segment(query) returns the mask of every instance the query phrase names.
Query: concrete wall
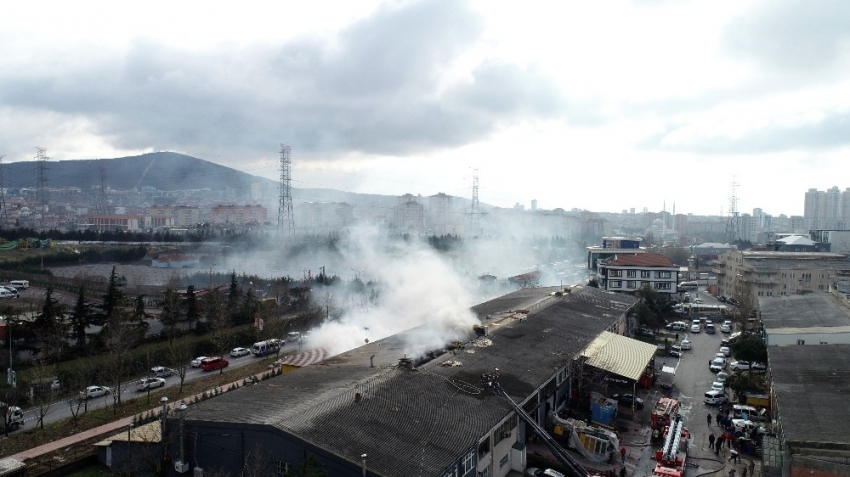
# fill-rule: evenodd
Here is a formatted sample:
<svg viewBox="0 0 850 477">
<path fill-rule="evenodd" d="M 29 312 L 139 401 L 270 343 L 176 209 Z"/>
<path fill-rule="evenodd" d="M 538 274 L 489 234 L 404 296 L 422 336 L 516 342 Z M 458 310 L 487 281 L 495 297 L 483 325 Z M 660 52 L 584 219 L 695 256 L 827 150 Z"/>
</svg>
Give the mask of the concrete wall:
<svg viewBox="0 0 850 477">
<path fill-rule="evenodd" d="M 794 455 L 791 458 L 790 473 L 790 477 L 846 477 L 850 476 L 850 458 L 846 457 L 827 458 L 823 457 L 814 457 Z"/>
<path fill-rule="evenodd" d="M 828 344 L 850 344 L 850 333 L 773 333 L 766 331 L 766 345 L 771 346 L 798 345 L 798 340 L 804 340 L 806 345 L 818 345 L 824 342 Z"/>
</svg>

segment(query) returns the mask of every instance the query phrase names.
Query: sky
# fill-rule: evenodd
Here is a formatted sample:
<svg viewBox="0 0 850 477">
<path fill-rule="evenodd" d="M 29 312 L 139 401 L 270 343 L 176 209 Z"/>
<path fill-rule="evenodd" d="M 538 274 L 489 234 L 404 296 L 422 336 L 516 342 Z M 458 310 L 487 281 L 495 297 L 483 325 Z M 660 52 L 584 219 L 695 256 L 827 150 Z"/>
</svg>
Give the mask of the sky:
<svg viewBox="0 0 850 477">
<path fill-rule="evenodd" d="M 751 212 L 756 206 L 771 214 L 802 215 L 806 189 L 850 188 L 847 160 L 850 126 L 850 2 L 633 0 L 580 2 L 475 0 L 254 2 L 183 1 L 179 2 L 45 1 L 0 3 L 0 152 L 6 162 L 34 159 L 37 145 L 53 160 L 124 157 L 153 151 L 175 151 L 276 180 L 279 176 L 279 144 L 292 147 L 292 186 L 384 194 L 449 194 L 471 198 L 473 177 L 478 172 L 480 202 L 505 207 L 537 201 L 539 207 L 614 212 L 632 208 L 683 213 L 727 214 L 734 183 L 739 212 Z"/>
</svg>

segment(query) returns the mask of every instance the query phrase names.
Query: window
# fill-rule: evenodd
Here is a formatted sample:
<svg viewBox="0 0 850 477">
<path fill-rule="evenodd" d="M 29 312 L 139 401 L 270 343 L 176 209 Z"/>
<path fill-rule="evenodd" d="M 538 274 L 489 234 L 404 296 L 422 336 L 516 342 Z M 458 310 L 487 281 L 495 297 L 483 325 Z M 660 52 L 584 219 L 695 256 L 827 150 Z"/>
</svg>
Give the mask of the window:
<svg viewBox="0 0 850 477">
<path fill-rule="evenodd" d="M 622 270 L 609 270 L 609 276 L 612 277 L 622 277 Z"/>
<path fill-rule="evenodd" d="M 799 345 L 805 345 L 805 340 L 799 339 L 797 341 L 798 346 Z"/>
<path fill-rule="evenodd" d="M 517 426 L 518 419 L 516 415 L 514 415 L 506 421 L 500 426 L 496 430 L 494 438 L 495 444 L 497 445 L 503 440 L 511 437 L 511 433 L 513 429 Z"/>
<path fill-rule="evenodd" d="M 463 459 L 462 464 L 462 470 L 461 475 L 465 475 L 473 468 L 474 462 L 474 451 L 469 451 Z"/>
<path fill-rule="evenodd" d="M 637 287 L 637 282 L 635 281 L 628 281 L 626 287 L 627 288 L 632 289 L 636 289 Z"/>
<path fill-rule="evenodd" d="M 489 454 L 490 450 L 490 442 L 489 438 L 481 442 L 478 447 L 478 458 L 479 460 L 483 460 L 486 455 Z"/>
<path fill-rule="evenodd" d="M 609 281 L 609 288 L 621 288 L 622 284 L 622 282 L 618 280 L 614 281 Z"/>
<path fill-rule="evenodd" d="M 505 466 L 509 461 L 509 455 L 507 454 L 500 460 L 499 465 L 500 469 L 501 468 Z"/>
<path fill-rule="evenodd" d="M 658 282 L 654 283 L 654 288 L 660 290 L 670 290 L 671 288 L 671 283 L 667 282 Z"/>
<path fill-rule="evenodd" d="M 651 272 L 649 271 L 641 271 L 641 278 L 650 278 L 651 276 Z"/>
<path fill-rule="evenodd" d="M 279 460 L 275 460 L 275 477 L 282 477 L 289 472 L 289 463 Z"/>
<path fill-rule="evenodd" d="M 656 278 L 671 278 L 671 272 L 669 271 L 656 271 Z"/>
<path fill-rule="evenodd" d="M 630 278 L 636 278 L 636 270 L 627 270 L 627 277 Z"/>
<path fill-rule="evenodd" d="M 443 474 L 443 477 L 457 477 L 457 469 L 456 467 L 448 471 Z"/>
</svg>

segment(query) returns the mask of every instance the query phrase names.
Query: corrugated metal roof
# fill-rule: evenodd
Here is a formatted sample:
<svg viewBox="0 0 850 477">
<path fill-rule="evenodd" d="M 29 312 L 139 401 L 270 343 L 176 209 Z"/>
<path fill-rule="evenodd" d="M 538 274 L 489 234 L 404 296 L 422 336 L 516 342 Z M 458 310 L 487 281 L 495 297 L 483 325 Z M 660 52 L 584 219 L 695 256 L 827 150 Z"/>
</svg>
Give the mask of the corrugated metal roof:
<svg viewBox="0 0 850 477">
<path fill-rule="evenodd" d="M 657 350 L 656 346 L 644 342 L 605 331 L 598 336 L 581 352 L 581 356 L 588 358 L 587 364 L 600 369 L 634 380 L 639 379 Z"/>
</svg>

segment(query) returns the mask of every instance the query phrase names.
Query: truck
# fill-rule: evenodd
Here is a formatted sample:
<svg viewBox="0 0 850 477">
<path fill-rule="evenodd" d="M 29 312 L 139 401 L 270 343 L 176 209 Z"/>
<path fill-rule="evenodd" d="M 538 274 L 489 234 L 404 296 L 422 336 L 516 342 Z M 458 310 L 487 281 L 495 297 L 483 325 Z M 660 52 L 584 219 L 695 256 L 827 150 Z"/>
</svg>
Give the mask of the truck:
<svg viewBox="0 0 850 477">
<path fill-rule="evenodd" d="M 286 343 L 278 339 L 272 339 L 268 340 L 254 343 L 251 350 L 254 355 L 260 357 L 265 356 L 271 354 L 276 354 L 280 350 L 281 346 Z"/>
<path fill-rule="evenodd" d="M 680 403 L 676 398 L 661 397 L 656 404 L 651 414 L 650 419 L 651 427 L 653 431 L 652 435 L 654 439 L 659 439 L 663 431 L 672 421 L 675 416 L 679 414 Z"/>
<path fill-rule="evenodd" d="M 687 457 L 688 442 L 690 435 L 688 430 L 684 426 L 684 422 L 681 415 L 675 415 L 666 429 L 664 437 L 664 444 L 662 448 L 656 451 L 656 465 L 652 476 L 659 477 L 684 477 Z"/>
</svg>

